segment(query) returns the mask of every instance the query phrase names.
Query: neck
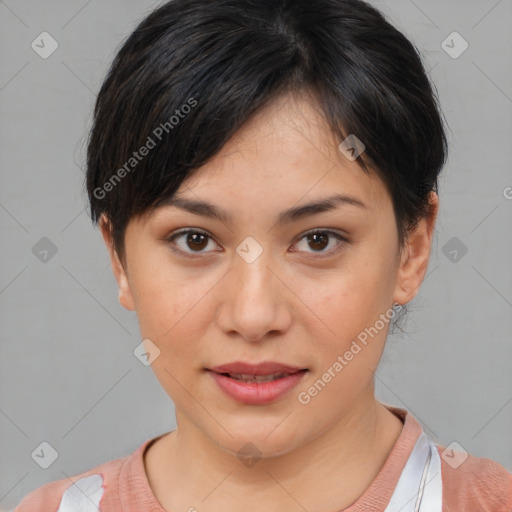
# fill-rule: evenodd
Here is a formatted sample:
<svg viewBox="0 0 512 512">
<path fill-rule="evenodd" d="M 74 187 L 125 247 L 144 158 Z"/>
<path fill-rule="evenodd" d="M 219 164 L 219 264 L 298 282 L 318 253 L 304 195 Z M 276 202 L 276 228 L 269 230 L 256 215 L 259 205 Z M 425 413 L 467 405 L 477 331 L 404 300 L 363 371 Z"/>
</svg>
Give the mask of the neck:
<svg viewBox="0 0 512 512">
<path fill-rule="evenodd" d="M 377 475 L 397 440 L 402 427 L 401 421 L 374 398 L 372 392 L 371 399 L 359 402 L 340 420 L 319 436 L 284 454 L 260 459 L 250 467 L 244 466 L 236 454 L 221 447 L 184 417 L 177 414 L 177 429 L 163 437 L 159 450 L 145 460 L 148 478 L 155 495 L 162 505 L 169 510 L 188 510 L 194 503 L 200 505 L 202 510 L 238 510 L 241 505 L 252 510 L 263 508 L 267 511 L 278 510 L 288 507 L 295 501 L 308 511 L 338 510 L 349 506 L 361 496 Z M 204 504 L 197 498 L 204 499 Z"/>
</svg>

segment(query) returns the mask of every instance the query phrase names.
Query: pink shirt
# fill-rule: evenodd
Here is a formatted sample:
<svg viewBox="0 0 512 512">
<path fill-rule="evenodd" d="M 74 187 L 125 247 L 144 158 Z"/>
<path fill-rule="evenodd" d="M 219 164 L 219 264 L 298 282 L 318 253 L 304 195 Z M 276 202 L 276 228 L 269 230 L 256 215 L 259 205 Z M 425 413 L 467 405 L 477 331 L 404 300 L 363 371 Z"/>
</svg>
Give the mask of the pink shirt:
<svg viewBox="0 0 512 512">
<path fill-rule="evenodd" d="M 95 504 L 100 506 L 101 512 L 167 512 L 156 499 L 149 484 L 145 471 L 143 460 L 144 450 L 158 437 L 143 442 L 132 454 L 105 463 L 71 478 L 73 484 L 67 478 L 46 484 L 28 494 L 13 512 L 79 512 L 97 511 Z M 457 454 L 440 446 L 436 446 L 441 457 L 441 470 L 443 489 L 443 512 L 512 512 L 512 474 L 499 464 L 489 459 L 469 456 L 457 467 Z M 402 420 L 404 425 L 400 435 L 379 473 L 363 495 L 342 512 L 384 512 L 407 460 L 422 430 L 416 419 L 406 410 L 383 404 Z"/>
</svg>

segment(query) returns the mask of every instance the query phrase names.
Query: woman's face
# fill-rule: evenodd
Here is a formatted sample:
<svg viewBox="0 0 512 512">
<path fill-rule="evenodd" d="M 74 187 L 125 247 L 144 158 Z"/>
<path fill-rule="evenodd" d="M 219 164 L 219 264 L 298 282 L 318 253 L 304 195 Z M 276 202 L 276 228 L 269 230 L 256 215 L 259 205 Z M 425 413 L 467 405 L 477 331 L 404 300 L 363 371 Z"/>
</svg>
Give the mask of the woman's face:
<svg viewBox="0 0 512 512">
<path fill-rule="evenodd" d="M 248 441 L 265 456 L 285 453 L 316 438 L 373 402 L 373 377 L 384 347 L 394 303 L 404 304 L 414 296 L 427 268 L 432 228 L 421 222 L 408 250 L 399 255 L 396 224 L 391 199 L 381 181 L 364 173 L 356 163 L 342 154 L 323 120 L 310 102 L 287 97 L 261 112 L 227 143 L 220 154 L 186 180 L 175 197 L 211 205 L 195 208 L 195 213 L 174 205 L 163 206 L 143 222 L 134 218 L 125 230 L 126 266 L 123 270 L 114 252 L 110 251 L 123 307 L 137 311 L 142 338 L 152 341 L 146 345 L 156 377 L 175 405 L 179 430 L 187 428 L 236 453 Z M 257 384 L 215 374 L 211 368 L 239 361 L 255 365 L 262 362 L 275 362 L 305 370 L 267 383 Z M 351 200 L 332 201 L 329 208 L 301 209 L 305 204 L 323 202 L 337 194 Z M 185 227 L 193 232 L 170 238 Z M 214 211 L 226 216 L 222 221 Z M 102 231 L 108 243 L 107 228 Z M 315 228 L 317 235 L 306 234 Z M 293 215 L 284 212 L 301 211 Z"/>
</svg>

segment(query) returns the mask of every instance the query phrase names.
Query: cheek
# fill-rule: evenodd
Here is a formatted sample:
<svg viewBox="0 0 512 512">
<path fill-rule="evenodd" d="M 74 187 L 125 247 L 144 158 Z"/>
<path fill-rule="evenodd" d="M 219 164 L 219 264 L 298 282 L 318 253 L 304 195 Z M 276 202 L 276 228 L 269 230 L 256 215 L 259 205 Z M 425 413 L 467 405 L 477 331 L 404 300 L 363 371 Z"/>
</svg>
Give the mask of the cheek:
<svg viewBox="0 0 512 512">
<path fill-rule="evenodd" d="M 209 298 L 217 280 L 212 277 L 199 279 L 189 270 L 173 266 L 168 262 L 157 265 L 148 265 L 133 276 L 133 286 L 140 332 L 142 336 L 150 339 L 162 350 L 171 351 L 181 345 L 187 346 L 191 345 L 190 340 L 199 339 L 200 334 L 205 329 L 201 324 L 201 319 L 207 320 L 209 312 L 204 309 L 208 308 Z M 181 354 L 183 354 L 183 348 L 179 348 Z"/>
<path fill-rule="evenodd" d="M 174 279 L 160 273 L 145 273 L 140 275 L 137 284 L 138 297 L 137 312 L 139 327 L 142 339 L 150 339 L 160 351 L 159 356 L 153 362 L 151 366 L 154 373 L 163 388 L 173 400 L 180 402 L 180 397 L 184 394 L 182 385 L 190 380 L 190 375 L 203 364 L 201 357 L 202 349 L 198 341 L 204 338 L 205 322 L 200 319 L 206 319 L 208 313 L 204 310 L 207 305 L 207 290 L 198 282 Z M 185 399 L 189 398 L 185 392 Z"/>
<path fill-rule="evenodd" d="M 161 280 L 157 280 L 150 276 L 145 279 L 141 279 L 137 287 L 137 297 L 136 301 L 137 313 L 141 334 L 144 337 L 152 339 L 155 343 L 160 344 L 163 339 L 171 335 L 181 311 L 180 300 L 180 294 L 176 287 L 171 284 Z"/>
<path fill-rule="evenodd" d="M 320 278 L 315 280 L 308 276 L 300 278 L 302 282 L 300 296 L 304 298 L 304 302 L 322 319 L 328 324 L 349 326 L 362 324 L 366 321 L 372 320 L 387 308 L 393 288 L 392 271 L 391 265 L 376 259 L 366 259 L 362 254 L 357 256 L 357 261 L 352 264 L 348 263 L 337 269 L 331 270 Z"/>
<path fill-rule="evenodd" d="M 360 251 L 352 264 L 347 263 L 345 267 L 333 270 L 313 283 L 309 277 L 302 277 L 302 297 L 313 314 L 315 322 L 323 334 L 318 338 L 317 352 L 328 367 L 340 355 L 351 349 L 353 340 L 357 340 L 362 350 L 353 358 L 363 364 L 376 365 L 381 354 L 386 337 L 389 322 L 380 322 L 381 315 L 387 313 L 391 305 L 393 286 L 393 280 L 389 277 L 392 273 L 392 263 L 384 257 L 380 258 L 371 255 L 365 256 L 364 252 Z M 358 348 L 354 346 L 352 351 L 357 352 Z"/>
</svg>

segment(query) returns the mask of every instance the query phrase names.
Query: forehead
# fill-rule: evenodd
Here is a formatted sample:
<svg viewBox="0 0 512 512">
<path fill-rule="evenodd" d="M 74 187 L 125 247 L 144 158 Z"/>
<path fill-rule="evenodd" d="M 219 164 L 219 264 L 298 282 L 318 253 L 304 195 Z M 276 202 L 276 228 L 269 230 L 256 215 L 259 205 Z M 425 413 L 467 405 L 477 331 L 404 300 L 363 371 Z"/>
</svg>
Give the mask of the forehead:
<svg viewBox="0 0 512 512">
<path fill-rule="evenodd" d="M 277 98 L 264 108 L 256 112 L 231 138 L 224 146 L 215 158 L 226 158 L 235 153 L 259 153 L 263 158 L 267 155 L 271 157 L 278 155 L 284 158 L 287 154 L 291 157 L 298 158 L 322 157 L 322 161 L 329 160 L 332 164 L 343 161 L 337 147 L 339 143 L 326 121 L 322 112 L 316 102 L 310 96 L 294 94 L 287 94 Z"/>
<path fill-rule="evenodd" d="M 226 208 L 235 209 L 233 215 L 240 217 L 246 209 L 256 208 L 261 217 L 267 212 L 275 216 L 276 212 L 316 200 L 339 195 L 352 197 L 367 205 L 370 213 L 378 214 L 389 208 L 390 198 L 381 180 L 375 175 L 368 175 L 356 161 L 350 161 L 338 148 L 340 141 L 335 137 L 318 107 L 313 101 L 303 97 L 284 96 L 257 113 L 228 141 L 217 155 L 200 168 L 192 171 L 181 185 L 174 197 L 165 202 L 152 215 L 157 216 L 166 211 L 176 197 L 212 203 Z"/>
</svg>

